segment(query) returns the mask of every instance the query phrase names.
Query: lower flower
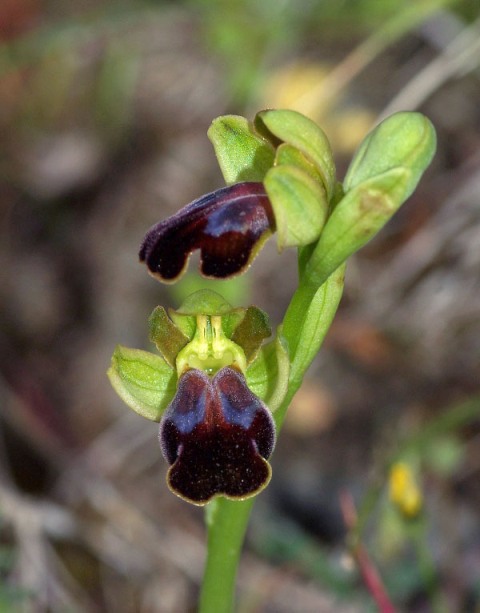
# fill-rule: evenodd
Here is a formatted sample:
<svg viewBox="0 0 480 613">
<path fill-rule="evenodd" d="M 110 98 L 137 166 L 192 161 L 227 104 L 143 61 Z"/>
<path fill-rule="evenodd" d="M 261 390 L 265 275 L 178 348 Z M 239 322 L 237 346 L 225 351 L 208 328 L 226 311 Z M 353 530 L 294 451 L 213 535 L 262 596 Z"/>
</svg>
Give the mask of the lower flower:
<svg viewBox="0 0 480 613">
<path fill-rule="evenodd" d="M 194 504 L 203 505 L 219 494 L 232 499 L 244 499 L 259 493 L 268 483 L 271 476 L 271 468 L 268 461 L 275 444 L 275 426 L 269 408 L 248 389 L 244 375 L 232 367 L 224 367 L 211 377 L 201 370 L 190 369 L 181 376 L 176 394 L 163 416 L 160 426 L 160 441 L 163 455 L 171 465 L 167 477 L 168 486 L 177 495 Z"/>
</svg>

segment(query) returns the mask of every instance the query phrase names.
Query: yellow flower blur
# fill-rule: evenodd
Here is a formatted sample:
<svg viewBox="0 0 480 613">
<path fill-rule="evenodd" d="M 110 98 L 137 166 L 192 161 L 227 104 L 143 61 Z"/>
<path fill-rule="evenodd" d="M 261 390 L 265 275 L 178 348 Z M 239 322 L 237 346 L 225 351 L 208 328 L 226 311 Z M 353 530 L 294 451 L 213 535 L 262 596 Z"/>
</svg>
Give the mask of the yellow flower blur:
<svg viewBox="0 0 480 613">
<path fill-rule="evenodd" d="M 423 505 L 422 494 L 416 482 L 414 474 L 410 466 L 403 462 L 397 462 L 392 466 L 389 477 L 389 491 L 390 499 L 399 509 L 403 514 L 409 518 L 413 518 L 417 516 Z"/>
</svg>

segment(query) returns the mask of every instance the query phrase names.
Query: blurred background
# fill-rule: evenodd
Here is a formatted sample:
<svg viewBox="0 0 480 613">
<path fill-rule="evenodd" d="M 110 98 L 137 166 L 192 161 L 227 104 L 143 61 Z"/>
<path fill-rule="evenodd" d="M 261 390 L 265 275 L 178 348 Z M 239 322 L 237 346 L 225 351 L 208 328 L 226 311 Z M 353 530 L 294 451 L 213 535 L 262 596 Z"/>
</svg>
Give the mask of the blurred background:
<svg viewBox="0 0 480 613">
<path fill-rule="evenodd" d="M 147 318 L 157 304 L 177 307 L 188 293 L 205 285 L 192 267 L 178 286 L 163 287 L 138 264 L 138 247 L 147 228 L 198 196 L 224 184 L 206 133 L 213 117 L 230 112 L 251 118 L 264 107 L 295 108 L 319 122 L 330 138 L 341 180 L 356 145 L 379 119 L 397 110 L 421 110 L 434 122 L 438 133 L 438 153 L 415 194 L 374 241 L 350 262 L 344 299 L 328 338 L 293 403 L 273 458 L 274 479 L 256 503 L 239 577 L 238 610 L 244 613 L 375 611 L 355 560 L 356 533 L 400 611 L 480 611 L 480 10 L 479 0 L 341 0 L 221 0 L 147 1 L 0 0 L 0 611 L 181 613 L 195 610 L 205 553 L 203 511 L 178 500 L 165 486 L 166 466 L 157 443 L 157 426 L 130 412 L 111 389 L 105 374 L 116 343 L 149 350 Z M 236 304 L 258 304 L 278 326 L 297 282 L 294 253 L 278 254 L 271 240 L 246 276 L 214 287 Z M 355 505 L 359 524 L 344 509 Z"/>
</svg>

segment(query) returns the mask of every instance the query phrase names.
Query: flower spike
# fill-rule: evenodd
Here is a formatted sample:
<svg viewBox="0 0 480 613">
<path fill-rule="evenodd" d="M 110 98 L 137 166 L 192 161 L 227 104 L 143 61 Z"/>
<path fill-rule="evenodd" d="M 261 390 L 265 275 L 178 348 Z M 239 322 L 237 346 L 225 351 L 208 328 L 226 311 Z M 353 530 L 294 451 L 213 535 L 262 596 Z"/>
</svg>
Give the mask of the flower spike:
<svg viewBox="0 0 480 613">
<path fill-rule="evenodd" d="M 140 261 L 145 262 L 152 275 L 167 283 L 176 281 L 185 271 L 190 254 L 197 249 L 201 249 L 201 271 L 204 276 L 223 279 L 241 273 L 247 268 L 265 241 L 275 229 L 275 221 L 271 205 L 262 183 L 246 182 L 226 187 L 207 194 L 187 205 L 174 215 L 158 223 L 149 229 L 142 243 L 139 255 Z"/>
</svg>

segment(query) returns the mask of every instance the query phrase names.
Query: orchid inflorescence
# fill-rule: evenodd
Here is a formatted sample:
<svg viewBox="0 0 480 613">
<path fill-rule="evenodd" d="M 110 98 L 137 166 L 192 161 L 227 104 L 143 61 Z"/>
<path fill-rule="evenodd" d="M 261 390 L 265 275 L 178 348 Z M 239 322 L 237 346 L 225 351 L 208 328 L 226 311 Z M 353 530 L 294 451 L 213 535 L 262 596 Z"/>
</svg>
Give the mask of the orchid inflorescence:
<svg viewBox="0 0 480 613">
<path fill-rule="evenodd" d="M 271 234 L 276 233 L 278 250 L 295 246 L 298 250 L 299 284 L 273 341 L 264 342 L 272 334 L 266 313 L 256 307 L 234 308 L 217 293 L 204 289 L 190 296 L 178 310 L 156 307 L 150 318 L 150 338 L 161 355 L 120 346 L 115 350 L 109 374 L 113 387 L 130 408 L 148 419 L 160 422 L 160 446 L 169 465 L 167 482 L 173 493 L 194 504 L 202 505 L 219 496 L 241 500 L 259 493 L 271 479 L 270 456 L 289 401 L 320 346 L 341 298 L 345 260 L 373 237 L 414 190 L 435 149 L 435 133 L 429 120 L 419 113 L 397 113 L 378 125 L 363 141 L 353 159 L 342 184 L 337 180 L 330 144 L 320 127 L 304 116 L 291 110 L 270 110 L 259 112 L 252 123 L 237 115 L 216 118 L 209 131 L 227 186 L 201 197 L 148 230 L 140 248 L 140 258 L 151 274 L 164 283 L 176 282 L 185 271 L 191 252 L 200 249 L 200 269 L 203 275 L 220 280 L 245 272 Z"/>
</svg>

